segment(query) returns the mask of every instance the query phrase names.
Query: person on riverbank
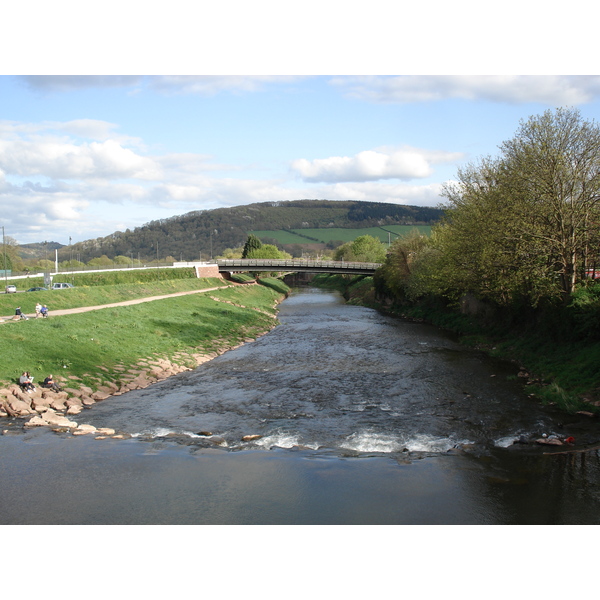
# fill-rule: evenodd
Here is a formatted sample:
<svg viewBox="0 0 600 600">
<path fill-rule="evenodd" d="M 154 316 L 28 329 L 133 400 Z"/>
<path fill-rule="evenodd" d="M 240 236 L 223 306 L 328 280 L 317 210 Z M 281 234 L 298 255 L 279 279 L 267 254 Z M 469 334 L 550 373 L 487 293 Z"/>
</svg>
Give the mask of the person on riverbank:
<svg viewBox="0 0 600 600">
<path fill-rule="evenodd" d="M 35 387 L 33 384 L 33 378 L 29 372 L 23 372 L 19 379 L 19 384 L 24 391 L 28 392 L 35 391 Z"/>
<path fill-rule="evenodd" d="M 17 318 L 18 316 L 20 320 L 27 320 L 27 317 L 22 313 L 21 308 L 22 307 L 18 306 L 15 311 L 15 315 Z"/>
<path fill-rule="evenodd" d="M 38 301 L 35 307 L 35 317 L 36 319 L 41 316 L 41 310 L 42 306 Z"/>
<path fill-rule="evenodd" d="M 43 318 L 47 318 L 48 316 L 48 309 L 46 305 L 42 305 L 40 312 Z"/>
<path fill-rule="evenodd" d="M 61 391 L 60 387 L 53 379 L 52 373 L 43 380 L 42 387 L 58 392 Z"/>
</svg>

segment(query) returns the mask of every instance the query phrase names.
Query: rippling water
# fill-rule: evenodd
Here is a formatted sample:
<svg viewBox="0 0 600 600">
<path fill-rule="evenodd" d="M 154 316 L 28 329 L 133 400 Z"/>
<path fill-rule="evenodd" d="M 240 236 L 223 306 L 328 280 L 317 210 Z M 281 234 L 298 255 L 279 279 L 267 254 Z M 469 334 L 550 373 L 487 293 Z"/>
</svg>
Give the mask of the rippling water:
<svg viewBox="0 0 600 600">
<path fill-rule="evenodd" d="M 249 448 L 298 447 L 357 453 L 443 452 L 465 445 L 504 446 L 524 435 L 537 435 L 554 430 L 555 422 L 527 397 L 514 365 L 488 359 L 480 353 L 465 350 L 434 327 L 395 320 L 370 309 L 345 305 L 337 294 L 310 288 L 289 298 L 280 308 L 281 325 L 266 336 L 222 356 L 192 372 L 94 407 L 90 421 L 141 436 L 162 436 L 181 433 L 201 444 L 204 432 L 219 436 L 230 449 Z M 247 435 L 262 436 L 250 444 L 240 441 Z"/>
<path fill-rule="evenodd" d="M 574 435 L 581 444 L 599 439 L 597 427 L 581 417 L 569 418 L 545 409 L 529 398 L 515 366 L 464 348 L 435 328 L 390 318 L 370 309 L 345 305 L 337 294 L 310 288 L 296 292 L 280 306 L 280 326 L 259 339 L 167 381 L 99 403 L 81 415 L 81 421 L 130 433 L 135 439 L 97 441 L 36 431 L 0 438 L 4 459 L 0 473 L 0 512 L 6 522 L 201 523 L 596 523 L 600 518 L 600 471 L 597 452 L 552 456 L 532 442 L 544 433 Z M 248 435 L 259 436 L 250 442 L 241 440 Z"/>
</svg>

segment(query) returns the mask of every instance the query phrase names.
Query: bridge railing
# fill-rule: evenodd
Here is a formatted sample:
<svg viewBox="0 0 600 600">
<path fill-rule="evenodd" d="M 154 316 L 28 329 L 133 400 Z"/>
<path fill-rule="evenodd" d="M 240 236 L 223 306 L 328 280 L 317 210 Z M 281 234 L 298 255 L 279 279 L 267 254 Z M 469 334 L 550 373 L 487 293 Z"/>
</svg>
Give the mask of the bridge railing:
<svg viewBox="0 0 600 600">
<path fill-rule="evenodd" d="M 355 270 L 375 270 L 382 265 L 378 263 L 352 262 L 340 261 L 296 260 L 255 259 L 254 259 L 221 259 L 217 260 L 219 267 L 248 268 L 250 271 L 252 267 L 272 267 L 274 271 L 289 270 L 300 268 L 333 269 L 341 269 L 350 271 Z"/>
</svg>

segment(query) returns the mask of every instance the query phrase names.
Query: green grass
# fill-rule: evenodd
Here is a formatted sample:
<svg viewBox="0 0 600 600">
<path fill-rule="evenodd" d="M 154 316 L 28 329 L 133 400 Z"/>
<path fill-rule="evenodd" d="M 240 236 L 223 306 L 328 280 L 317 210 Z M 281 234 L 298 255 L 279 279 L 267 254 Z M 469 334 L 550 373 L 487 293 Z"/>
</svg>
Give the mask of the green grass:
<svg viewBox="0 0 600 600">
<path fill-rule="evenodd" d="M 193 362 L 190 354 L 218 351 L 220 347 L 237 345 L 272 328 L 276 320 L 260 311 L 275 314 L 274 304 L 282 295 L 267 286 L 239 286 L 211 292 L 177 297 L 131 306 L 108 308 L 85 313 L 7 323 L 0 326 L 0 352 L 3 358 L 0 364 L 0 381 L 14 381 L 26 369 L 39 381 L 49 373 L 59 376 L 76 376 L 95 390 L 99 384 L 97 377 L 107 381 L 119 380 L 119 366 L 132 367 L 141 359 L 151 357 L 172 359 L 175 354 L 189 355 L 189 367 Z"/>
<path fill-rule="evenodd" d="M 426 235 L 430 234 L 431 226 L 389 225 L 391 226 L 376 227 L 355 229 L 335 228 L 301 229 L 289 230 L 254 231 L 250 232 L 261 239 L 274 239 L 282 245 L 290 244 L 327 243 L 334 241 L 350 242 L 363 235 L 369 235 L 379 239 L 384 243 L 409 234 L 416 229 Z"/>
<path fill-rule="evenodd" d="M 20 305 L 24 313 L 30 315 L 34 313 L 36 301 L 47 305 L 50 311 L 55 310 L 107 304 L 140 298 L 167 294 L 184 291 L 188 291 L 221 285 L 227 285 L 225 281 L 219 278 L 177 279 L 150 282 L 142 284 L 123 284 L 72 288 L 72 289 L 11 294 L 0 294 L 0 316 L 7 316 L 14 315 L 16 306 Z"/>
</svg>

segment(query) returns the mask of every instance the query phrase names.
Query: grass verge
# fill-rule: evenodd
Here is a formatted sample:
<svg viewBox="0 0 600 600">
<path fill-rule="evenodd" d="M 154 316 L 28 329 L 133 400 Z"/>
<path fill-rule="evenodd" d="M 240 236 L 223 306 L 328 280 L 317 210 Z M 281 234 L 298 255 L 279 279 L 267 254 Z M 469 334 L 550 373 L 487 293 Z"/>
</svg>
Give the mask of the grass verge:
<svg viewBox="0 0 600 600">
<path fill-rule="evenodd" d="M 197 278 L 195 279 L 175 279 L 136 284 L 101 285 L 88 287 L 78 287 L 70 289 L 0 295 L 0 315 L 7 316 L 14 315 L 16 306 L 21 306 L 23 313 L 29 315 L 34 314 L 36 302 L 47 305 L 50 311 L 56 310 L 108 304 L 147 297 L 164 295 L 178 292 L 198 290 L 211 287 L 228 285 L 222 278 Z"/>
<path fill-rule="evenodd" d="M 28 370 L 39 381 L 50 373 L 67 378 L 76 377 L 86 386 L 95 389 L 105 381 L 117 383 L 124 369 L 135 366 L 142 358 L 161 358 L 189 366 L 196 366 L 194 355 L 219 352 L 226 347 L 234 347 L 271 329 L 276 323 L 276 305 L 282 297 L 281 293 L 263 285 L 230 287 L 205 293 L 182 296 L 129 306 L 107 308 L 84 313 L 7 323 L 0 327 L 0 349 L 3 359 L 0 364 L 0 380 L 13 383 L 23 371 Z M 106 297 L 107 301 L 114 302 L 122 290 L 111 290 Z M 145 285 L 131 294 L 137 297 L 150 295 Z M 159 289 L 152 285 L 151 295 L 168 292 L 163 283 Z M 93 294 L 87 298 L 87 305 L 99 304 L 97 295 Z M 176 291 L 186 291 L 181 289 L 188 282 L 178 282 Z M 65 292 L 48 292 L 57 295 Z"/>
</svg>

